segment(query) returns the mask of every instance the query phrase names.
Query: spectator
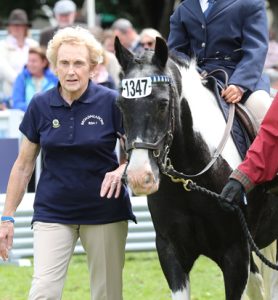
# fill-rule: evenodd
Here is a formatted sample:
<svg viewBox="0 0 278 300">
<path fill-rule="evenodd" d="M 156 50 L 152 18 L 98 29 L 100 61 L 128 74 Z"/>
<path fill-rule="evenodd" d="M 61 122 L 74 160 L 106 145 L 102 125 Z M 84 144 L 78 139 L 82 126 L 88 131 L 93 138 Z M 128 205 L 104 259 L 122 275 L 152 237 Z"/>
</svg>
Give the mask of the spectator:
<svg viewBox="0 0 278 300">
<path fill-rule="evenodd" d="M 55 27 L 51 27 L 47 28 L 41 32 L 40 37 L 40 45 L 43 47 L 47 47 L 49 40 L 51 40 L 55 32 L 59 29 L 64 28 L 68 26 L 72 26 L 74 24 L 76 16 L 76 5 L 73 1 L 69 0 L 60 0 L 55 3 L 53 11 L 54 13 L 55 18 L 57 22 L 57 26 Z"/>
<path fill-rule="evenodd" d="M 13 84 L 17 76 L 22 70 L 22 69 L 27 62 L 28 54 L 30 47 L 35 47 L 39 44 L 34 40 L 28 37 L 28 29 L 31 25 L 28 19 L 27 15 L 25 11 L 21 9 L 14 9 L 10 14 L 7 23 L 7 28 L 8 34 L 5 39 L 0 41 L 0 80 L 2 81 L 2 85 L 3 93 L 5 98 L 11 98 Z"/>
<path fill-rule="evenodd" d="M 28 60 L 26 65 L 23 69 L 21 73 L 17 77 L 13 89 L 13 93 L 12 98 L 13 108 L 23 110 L 25 113 L 27 107 L 35 93 L 47 90 L 57 85 L 57 78 L 51 70 L 50 70 L 48 61 L 46 57 L 44 49 L 40 47 L 30 48 L 29 53 Z"/>
<path fill-rule="evenodd" d="M 112 25 L 112 29 L 114 33 L 120 40 L 123 46 L 127 48 L 129 50 L 134 53 L 140 53 L 143 49 L 140 44 L 140 40 L 139 36 L 137 32 L 134 28 L 130 21 L 126 19 L 120 18 L 115 21 Z"/>
<path fill-rule="evenodd" d="M 264 72 L 269 75 L 271 84 L 274 87 L 278 80 L 278 43 L 276 39 L 275 38 L 274 32 L 270 30 L 269 36 L 270 40 L 269 41 L 268 50 L 264 67 Z"/>
<path fill-rule="evenodd" d="M 115 34 L 114 34 L 113 30 L 109 29 L 105 29 L 103 32 L 102 43 L 103 46 L 105 50 L 106 50 L 113 53 L 115 52 L 114 47 Z"/>
<path fill-rule="evenodd" d="M 108 87 L 113 88 L 118 88 L 119 84 L 119 76 L 121 69 L 120 65 L 114 53 L 107 50 L 104 46 L 105 39 L 107 38 L 107 31 L 104 30 L 100 27 L 96 26 L 90 29 L 91 32 L 98 41 L 102 44 L 104 52 L 103 54 L 104 58 L 104 63 L 99 65 L 97 68 L 100 71 L 92 78 L 98 82 L 102 82 L 102 84 Z M 115 35 L 114 37 L 113 31 L 110 30 L 108 36 L 109 34 L 109 38 L 114 41 Z M 114 50 L 114 45 L 113 47 L 113 52 Z"/>
<path fill-rule="evenodd" d="M 148 49 L 154 49 L 155 47 L 156 37 L 158 37 L 162 38 L 161 34 L 155 29 L 151 28 L 146 28 L 142 30 L 140 34 L 140 43 L 143 48 Z"/>
<path fill-rule="evenodd" d="M 116 89 L 116 85 L 115 82 L 112 77 L 109 73 L 107 67 L 108 60 L 107 59 L 106 51 L 104 49 L 102 54 L 103 60 L 103 62 L 98 64 L 95 68 L 91 78 L 95 83 L 100 84 L 107 87 L 108 88 L 112 89 Z"/>
<path fill-rule="evenodd" d="M 13 216 L 23 196 L 34 167 L 37 156 L 41 148 L 43 155 L 42 172 L 37 186 L 32 223 L 34 231 L 34 272 L 29 300 L 42 299 L 61 299 L 68 265 L 79 237 L 86 252 L 91 284 L 91 299 L 122 300 L 122 274 L 128 225 L 127 220 L 135 220 L 131 207 L 128 191 L 120 181 L 126 164 L 119 165 L 115 151 L 117 137 L 123 134 L 121 114 L 116 104 L 117 92 L 102 86 L 94 84 L 89 78 L 95 67 L 101 60 L 102 48 L 89 31 L 80 27 L 74 28 L 68 27 L 58 31 L 48 45 L 47 57 L 54 68 L 59 80 L 58 86 L 45 92 L 36 94 L 30 103 L 19 128 L 24 136 L 18 157 L 11 171 L 0 228 L 0 257 L 6 260 L 11 247 L 14 233 Z"/>
</svg>

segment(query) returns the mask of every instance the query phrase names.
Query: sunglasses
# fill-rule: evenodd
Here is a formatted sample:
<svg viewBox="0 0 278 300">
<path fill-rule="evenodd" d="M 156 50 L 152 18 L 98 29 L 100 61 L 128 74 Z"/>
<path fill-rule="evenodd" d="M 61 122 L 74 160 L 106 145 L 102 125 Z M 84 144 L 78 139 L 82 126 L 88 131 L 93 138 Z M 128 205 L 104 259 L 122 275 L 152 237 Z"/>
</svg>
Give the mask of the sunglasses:
<svg viewBox="0 0 278 300">
<path fill-rule="evenodd" d="M 153 41 L 148 41 L 150 42 L 142 42 L 139 44 L 143 47 L 151 47 L 155 44 L 154 43 Z"/>
</svg>

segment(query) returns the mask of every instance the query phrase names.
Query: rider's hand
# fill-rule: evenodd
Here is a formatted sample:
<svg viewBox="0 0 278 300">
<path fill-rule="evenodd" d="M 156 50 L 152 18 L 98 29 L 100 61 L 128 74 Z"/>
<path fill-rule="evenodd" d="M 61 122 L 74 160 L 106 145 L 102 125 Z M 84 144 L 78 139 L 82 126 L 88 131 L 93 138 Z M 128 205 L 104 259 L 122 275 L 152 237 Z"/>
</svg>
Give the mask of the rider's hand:
<svg viewBox="0 0 278 300">
<path fill-rule="evenodd" d="M 242 184 L 238 181 L 234 179 L 229 179 L 228 183 L 225 185 L 221 193 L 221 196 L 226 199 L 226 201 L 233 203 L 239 204 L 244 202 L 244 188 Z"/>
<path fill-rule="evenodd" d="M 0 225 L 0 256 L 4 261 L 8 259 L 9 251 L 10 250 L 11 250 L 13 242 L 14 230 L 14 224 L 11 222 L 1 222 Z"/>
<path fill-rule="evenodd" d="M 244 93 L 243 89 L 235 85 L 229 85 L 227 88 L 222 91 L 221 96 L 225 99 L 227 103 L 236 103 L 240 102 Z"/>
</svg>

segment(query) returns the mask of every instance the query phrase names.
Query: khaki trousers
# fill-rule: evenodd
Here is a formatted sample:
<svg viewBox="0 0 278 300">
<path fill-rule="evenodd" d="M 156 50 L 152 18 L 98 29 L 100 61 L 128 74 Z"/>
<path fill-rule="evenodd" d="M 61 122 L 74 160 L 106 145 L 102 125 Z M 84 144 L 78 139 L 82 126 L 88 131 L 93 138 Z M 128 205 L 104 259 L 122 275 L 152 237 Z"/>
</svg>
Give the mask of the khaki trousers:
<svg viewBox="0 0 278 300">
<path fill-rule="evenodd" d="M 244 104 L 251 113 L 257 123 L 258 128 L 259 127 L 264 117 L 272 102 L 272 100 L 270 96 L 266 91 L 262 90 L 258 90 L 258 91 L 253 92 L 248 98 Z"/>
<path fill-rule="evenodd" d="M 86 252 L 90 277 L 91 297 L 92 300 L 122 300 L 122 272 L 124 264 L 125 252 L 125 248 L 128 226 L 128 221 L 99 225 L 68 225 L 53 223 L 34 222 L 34 271 L 31 289 L 29 295 L 29 300 L 60 300 L 62 297 L 62 292 L 69 263 L 77 241 L 79 237 Z"/>
</svg>

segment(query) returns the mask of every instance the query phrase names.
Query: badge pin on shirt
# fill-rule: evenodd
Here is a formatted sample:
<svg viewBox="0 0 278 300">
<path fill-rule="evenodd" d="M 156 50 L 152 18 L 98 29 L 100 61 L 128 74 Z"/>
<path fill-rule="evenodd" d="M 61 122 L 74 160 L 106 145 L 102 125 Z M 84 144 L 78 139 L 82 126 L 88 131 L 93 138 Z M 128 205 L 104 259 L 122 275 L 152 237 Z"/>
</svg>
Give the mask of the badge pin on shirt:
<svg viewBox="0 0 278 300">
<path fill-rule="evenodd" d="M 52 122 L 52 127 L 55 128 L 59 128 L 60 127 L 60 123 L 58 119 L 54 119 Z"/>
</svg>

